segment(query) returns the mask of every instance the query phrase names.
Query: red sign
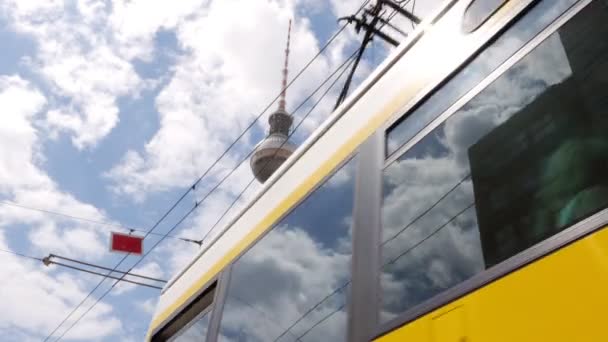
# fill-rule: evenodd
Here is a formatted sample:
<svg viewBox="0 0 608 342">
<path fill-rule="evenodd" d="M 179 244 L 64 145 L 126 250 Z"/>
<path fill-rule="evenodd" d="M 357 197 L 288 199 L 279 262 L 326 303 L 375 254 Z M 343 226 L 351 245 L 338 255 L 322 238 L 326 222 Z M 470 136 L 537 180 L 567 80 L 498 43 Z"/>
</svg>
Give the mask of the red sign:
<svg viewBox="0 0 608 342">
<path fill-rule="evenodd" d="M 113 232 L 112 232 L 111 237 L 111 245 L 110 250 L 116 252 L 122 252 L 140 255 L 143 253 L 143 237 Z"/>
</svg>

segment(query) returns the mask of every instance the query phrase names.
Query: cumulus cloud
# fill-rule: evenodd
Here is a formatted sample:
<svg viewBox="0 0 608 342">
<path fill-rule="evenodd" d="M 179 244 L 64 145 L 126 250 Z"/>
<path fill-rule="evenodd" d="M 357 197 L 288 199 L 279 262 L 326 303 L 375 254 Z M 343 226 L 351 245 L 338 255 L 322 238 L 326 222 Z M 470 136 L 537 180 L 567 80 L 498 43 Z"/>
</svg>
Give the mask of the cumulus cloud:
<svg viewBox="0 0 608 342">
<path fill-rule="evenodd" d="M 147 144 L 143 153 L 131 151 L 126 154 L 121 164 L 114 167 L 108 174 L 116 183 L 115 190 L 130 195 L 135 195 L 146 191 L 157 191 L 185 185 L 199 175 L 253 119 L 257 111 L 263 109 L 267 101 L 275 97 L 279 90 L 283 55 L 283 47 L 286 37 L 287 21 L 293 17 L 294 7 L 290 3 L 257 1 L 216 1 L 194 12 L 176 27 L 176 36 L 180 45 L 186 52 L 178 57 L 172 77 L 156 98 L 156 106 L 160 114 L 160 129 Z M 292 35 L 290 70 L 298 70 L 309 60 L 318 49 L 318 43 L 306 18 L 295 18 Z M 288 100 L 292 105 L 327 72 L 331 60 L 322 58 L 311 66 L 307 77 L 295 83 L 288 92 Z M 245 153 L 235 153 L 227 156 L 219 168 L 231 168 Z M 236 146 L 237 150 L 251 148 L 255 142 L 248 135 Z M 266 126 L 265 117 L 259 122 L 262 127 Z"/>
<path fill-rule="evenodd" d="M 28 82 L 17 76 L 0 76 L 0 105 L 9 113 L 3 117 L 3 124 L 0 130 L 0 147 L 2 154 L 0 161 L 0 194 L 3 198 L 41 208 L 72 213 L 98 219 L 104 218 L 103 213 L 93 206 L 78 201 L 71 195 L 61 191 L 39 166 L 43 160 L 40 150 L 41 142 L 39 130 L 35 124 L 43 107 L 46 103 L 44 96 Z M 68 230 L 64 232 L 69 239 L 60 239 L 56 228 L 56 224 L 65 224 L 70 220 L 54 218 L 50 220 L 41 213 L 33 213 L 14 206 L 1 206 L 0 211 L 3 215 L 0 222 L 6 228 L 20 224 L 30 224 L 37 228 L 31 232 L 34 244 L 42 248 L 65 251 L 73 249 L 77 255 L 99 256 L 102 247 L 99 240 L 101 232 L 98 227 L 83 224 L 75 225 L 72 221 Z M 78 241 L 77 237 L 83 240 Z"/>
<path fill-rule="evenodd" d="M 59 322 L 60 318 L 66 316 L 86 295 L 88 282 L 83 282 L 80 277 L 76 278 L 69 274 L 51 269 L 44 269 L 39 262 L 19 258 L 9 254 L 1 253 L 0 276 L 6 280 L 0 287 L 0 309 L 3 314 L 0 317 L 0 327 L 4 330 L 16 329 L 23 336 L 24 340 L 31 339 L 41 340 L 42 335 L 52 331 Z M 69 338 L 88 339 L 97 339 L 113 334 L 122 329 L 121 322 L 113 316 L 113 309 L 107 304 L 102 302 L 70 332 Z M 10 250 L 4 236 L 4 232 L 0 232 L 0 248 Z M 69 324 L 83 311 L 81 310 L 67 323 Z M 92 300 L 86 304 L 91 305 Z"/>
<path fill-rule="evenodd" d="M 113 41 L 113 36 L 107 27 L 108 13 L 111 6 L 103 1 L 82 1 L 72 4 L 55 1 L 46 2 L 28 1 L 9 1 L 3 3 L 1 10 L 13 30 L 31 36 L 37 44 L 37 53 L 27 61 L 28 66 L 40 76 L 54 98 L 49 103 L 50 109 L 47 114 L 45 124 L 50 130 L 63 131 L 71 135 L 74 145 L 80 149 L 96 145 L 117 124 L 119 111 L 116 102 L 119 97 L 138 93 L 143 85 L 129 60 L 136 56 L 129 56 L 122 51 L 121 46 Z"/>
<path fill-rule="evenodd" d="M 0 128 L 0 195 L 3 200 L 18 202 L 45 209 L 71 213 L 97 219 L 103 219 L 105 214 L 93 206 L 79 201 L 71 195 L 60 190 L 53 180 L 39 166 L 45 160 L 41 154 L 41 134 L 36 124 L 47 101 L 40 91 L 19 76 L 0 76 L 0 106 L 4 108 L 3 123 Z M 4 254 L 0 271 L 2 279 L 10 279 L 0 288 L 1 306 L 0 325 L 4 329 L 13 330 L 25 340 L 35 338 L 40 339 L 40 334 L 49 332 L 59 323 L 58 318 L 67 314 L 86 294 L 91 278 L 87 277 L 82 280 L 55 268 L 43 269 L 41 264 Z M 38 212 L 31 212 L 15 206 L 1 205 L 0 210 L 0 244 L 3 249 L 11 250 L 4 236 L 24 234 L 30 239 L 23 241 L 19 245 L 28 246 L 33 255 L 42 255 L 51 252 L 77 258 L 99 259 L 105 249 L 105 239 L 99 227 L 73 222 L 65 218 L 50 217 Z M 102 303 L 70 333 L 72 339 L 87 336 L 98 338 L 120 331 L 121 324 L 113 315 L 112 307 Z"/>
</svg>

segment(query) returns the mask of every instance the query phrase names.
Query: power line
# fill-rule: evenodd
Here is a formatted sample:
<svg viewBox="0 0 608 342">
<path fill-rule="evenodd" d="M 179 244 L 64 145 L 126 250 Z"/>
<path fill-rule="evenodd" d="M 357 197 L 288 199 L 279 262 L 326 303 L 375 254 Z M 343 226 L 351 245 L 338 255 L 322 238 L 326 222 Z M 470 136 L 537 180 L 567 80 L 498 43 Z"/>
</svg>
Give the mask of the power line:
<svg viewBox="0 0 608 342">
<path fill-rule="evenodd" d="M 5 201 L 0 201 L 0 205 L 10 206 L 28 210 L 35 211 L 43 213 L 66 218 L 79 221 L 90 223 L 103 226 L 111 227 L 131 232 L 140 232 L 145 233 L 146 231 L 141 229 L 131 228 L 121 225 L 105 221 L 91 219 L 55 211 L 48 210 L 26 205 L 20 203 Z M 176 236 L 170 234 L 169 238 L 178 239 L 187 242 L 196 243 L 198 244 L 197 240 Z M 151 233 L 151 235 L 155 235 L 159 236 L 164 235 L 159 233 Z"/>
<path fill-rule="evenodd" d="M 395 258 L 386 263 L 381 266 L 382 269 L 391 264 L 423 243 L 435 235 L 444 228 L 448 226 L 452 222 L 459 216 L 474 206 L 474 202 L 473 202 L 453 216 L 447 221 L 435 229 L 427 236 L 412 246 L 401 253 Z M 347 286 L 351 282 L 351 278 L 340 287 L 333 291 L 316 304 L 302 315 L 279 336 L 273 342 L 277 341 L 296 325 L 324 302 L 330 298 L 335 294 Z M 305 335 L 344 307 L 343 305 L 324 317 L 300 335 L 297 337 L 301 338 Z"/>
<path fill-rule="evenodd" d="M 58 341 L 73 327 L 115 287 L 120 280 L 120 278 L 98 298 L 70 327 L 68 327 L 56 341 Z M 197 203 L 177 221 L 167 233 L 168 234 L 178 227 L 190 214 L 196 210 L 202 201 Z M 128 272 L 135 267 L 164 240 L 161 238 L 130 268 Z M 337 71 L 341 69 L 354 55 L 354 54 L 341 65 L 325 80 L 321 86 L 316 89 L 313 93 L 319 90 L 322 86 L 329 79 L 335 75 Z M 235 200 L 229 208 L 233 206 L 236 201 L 252 183 L 252 180 L 248 185 Z M 306 117 L 305 117 L 298 123 L 298 128 Z M 230 171 L 232 172 L 238 168 L 238 165 Z M 295 128 L 290 134 L 290 136 L 295 133 Z M 216 185 L 212 190 L 216 190 L 219 186 Z M 267 166 L 268 162 L 267 161 L 263 168 Z M 305 115 L 308 116 L 312 110 Z M 221 181 L 223 182 L 227 177 L 226 177 Z M 317 101 L 316 105 L 321 101 Z M 303 103 L 309 100 L 307 99 Z M 328 93 L 326 92 L 323 96 Z M 204 198 L 206 199 L 208 195 Z M 335 80 L 339 79 L 339 77 Z"/>
<path fill-rule="evenodd" d="M 112 272 L 109 274 L 105 274 L 101 273 L 75 266 L 59 262 L 53 261 L 49 261 L 50 264 L 54 264 L 71 269 L 87 273 L 95 275 L 103 276 L 105 278 L 112 279 L 116 279 L 116 280 L 134 284 L 143 286 L 157 289 L 162 290 L 162 287 L 154 285 L 133 281 L 128 279 L 124 279 L 124 275 L 133 275 L 126 272 L 120 274 L 124 274 L 120 278 L 115 276 L 110 275 Z M 117 271 L 112 271 L 115 272 Z"/>
<path fill-rule="evenodd" d="M 33 259 L 33 260 L 42 261 L 42 258 L 32 256 L 22 253 L 4 249 L 0 249 L 0 252 L 2 252 L 10 254 L 24 258 Z"/>
<path fill-rule="evenodd" d="M 84 304 L 84 303 L 102 284 L 105 281 L 106 277 L 104 277 L 83 299 L 68 315 L 64 317 L 64 318 L 53 330 L 44 340 L 44 342 L 48 341 L 53 335 L 75 312 L 78 308 Z M 114 268 L 115 270 L 129 255 L 130 254 L 126 254 L 119 262 Z M 111 275 L 112 271 L 107 274 L 107 275 Z"/>
<path fill-rule="evenodd" d="M 148 232 L 144 238 L 148 236 L 151 231 L 183 200 L 188 193 L 194 190 L 197 185 L 205 176 L 227 153 L 236 143 L 253 125 L 276 100 L 280 97 L 280 93 L 275 98 L 235 140 L 205 172 L 197 180 L 178 200 L 169 210 Z M 345 28 L 348 25 L 343 25 L 328 41 L 319 51 L 292 80 L 281 92 L 282 92 L 289 88 L 293 83 L 308 67 L 333 41 Z M 84 313 L 67 329 L 63 333 L 56 341 L 58 341 L 90 311 L 105 295 L 111 291 L 120 280 L 118 280 Z M 217 188 L 217 185 L 207 194 L 203 200 L 196 202 L 194 207 L 189 211 L 171 228 L 167 234 L 174 230 L 187 217 Z M 161 238 L 147 253 L 143 255 L 137 263 L 130 268 L 130 270 L 142 261 L 164 238 Z M 75 311 L 101 284 L 106 279 L 104 278 L 89 294 L 68 316 L 71 316 Z M 366 0 L 357 11 L 358 12 L 371 0 Z M 129 255 L 128 253 L 117 265 L 115 268 L 119 266 Z M 59 326 L 63 324 L 68 319 L 66 318 Z"/>
<path fill-rule="evenodd" d="M 412 220 L 407 224 L 396 234 L 382 243 L 381 246 L 383 246 L 395 238 L 423 216 L 427 214 L 449 195 L 452 192 L 470 176 L 467 175 L 436 201 L 419 215 Z M 325 301 L 327 300 L 350 284 L 351 279 L 348 279 L 344 284 L 334 290 L 323 298 L 314 306 L 308 310 L 297 320 L 287 328 L 288 329 L 273 341 L 275 342 L 283 336 L 289 330 L 290 330 Z M 457 217 L 465 211 L 469 209 L 472 205 L 469 206 L 435 230 L 420 242 L 409 248 L 399 255 L 395 260 L 404 255 L 421 244 L 423 242 L 427 240 L 432 236 L 445 227 Z M 384 267 L 392 262 L 388 262 L 381 266 Z M 340 310 L 339 307 L 334 313 Z M 300 339 L 303 335 L 299 335 Z M 330 315 L 324 319 L 329 318 Z M 311 330 L 310 328 L 306 333 Z"/>
<path fill-rule="evenodd" d="M 474 206 L 475 203 L 473 202 L 453 216 L 447 221 L 443 224 L 438 227 L 430 234 L 412 246 L 401 253 L 396 257 L 392 259 L 388 262 L 382 265 L 382 269 L 389 265 L 393 263 L 403 256 L 423 243 L 439 232 L 441 230 L 452 222 L 459 216 Z"/>
<path fill-rule="evenodd" d="M 337 288 L 327 295 L 316 304 L 304 313 L 281 334 L 276 338 L 272 341 L 275 342 L 277 341 L 296 325 L 305 317 L 312 312 L 324 302 L 335 294 L 345 289 L 348 284 L 350 284 L 351 280 L 347 280 L 344 284 Z"/>
<path fill-rule="evenodd" d="M 339 311 L 340 311 L 344 308 L 346 304 L 342 304 L 333 311 L 328 314 L 325 316 L 320 320 L 314 324 L 309 328 L 301 334 L 298 336 L 298 340 L 302 338 L 311 331 L 319 325 Z"/>
<path fill-rule="evenodd" d="M 134 273 L 130 273 L 127 271 L 114 270 L 110 268 L 86 262 L 65 257 L 53 254 L 51 254 L 42 260 L 44 262 L 58 264 L 58 263 L 50 259 L 55 258 L 62 259 L 68 261 L 90 267 L 111 271 L 115 273 L 119 273 L 128 275 L 134 277 L 150 280 L 158 282 L 167 283 L 167 281 L 162 279 L 154 278 L 155 277 L 146 276 Z"/>
<path fill-rule="evenodd" d="M 300 71 L 279 94 L 275 98 L 250 124 L 206 170 L 184 193 L 175 203 L 157 222 L 146 234 L 144 237 L 145 238 L 164 220 L 191 191 L 193 191 L 200 182 L 210 171 L 235 145 L 257 121 L 272 105 L 280 96 L 280 94 L 290 87 L 293 83 L 322 53 L 347 26 L 343 25 L 327 42 L 318 52 Z M 74 326 L 108 293 L 113 289 L 118 282 L 117 281 L 84 313 L 67 329 L 63 333 L 56 341 L 58 341 Z M 97 285 L 85 298 L 60 324 L 47 338 L 48 339 L 84 302 L 105 280 L 105 277 Z M 172 231 L 202 203 L 202 201 L 195 201 L 195 206 L 182 217 L 167 233 L 168 234 Z M 142 261 L 148 253 L 158 245 L 158 241 L 147 253 L 143 255 L 137 263 L 130 268 L 130 270 Z M 130 255 L 128 254 L 115 266 L 115 269 Z M 371 0 L 366 0 L 358 11 L 359 11 Z M 163 240 L 162 237 L 159 242 Z"/>
<path fill-rule="evenodd" d="M 433 209 L 451 193 L 457 189 L 464 181 L 470 178 L 470 173 L 464 177 L 449 190 L 430 206 L 412 220 L 395 234 L 383 242 L 382 245 L 383 246 L 396 238 L 420 219 L 430 212 Z"/>
</svg>

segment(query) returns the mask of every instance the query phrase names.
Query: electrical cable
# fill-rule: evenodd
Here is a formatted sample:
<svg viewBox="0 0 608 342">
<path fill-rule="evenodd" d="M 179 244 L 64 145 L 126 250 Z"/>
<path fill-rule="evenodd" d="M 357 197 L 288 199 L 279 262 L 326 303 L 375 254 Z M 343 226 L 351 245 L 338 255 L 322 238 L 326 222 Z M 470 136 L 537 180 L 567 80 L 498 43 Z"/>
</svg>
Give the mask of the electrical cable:
<svg viewBox="0 0 608 342">
<path fill-rule="evenodd" d="M 19 203 L 7 201 L 0 201 L 0 205 L 10 206 L 28 210 L 40 212 L 51 215 L 58 216 L 70 219 L 94 224 L 104 226 L 111 227 L 124 230 L 130 232 L 140 232 L 145 233 L 146 231 L 141 229 L 131 228 L 122 225 L 116 224 L 110 222 L 81 217 L 63 213 L 34 207 L 25 205 Z M 197 240 L 176 236 L 170 234 L 169 238 L 178 239 L 187 242 L 198 243 Z M 155 235 L 160 236 L 164 234 L 159 233 L 151 233 L 151 235 Z"/>
<path fill-rule="evenodd" d="M 416 0 L 413 0 L 412 6 L 412 10 L 411 13 L 414 14 L 416 2 Z M 413 29 L 415 28 L 415 24 L 413 20 L 410 20 L 412 28 Z"/>
<path fill-rule="evenodd" d="M 33 256 L 27 255 L 23 253 L 13 251 L 4 249 L 0 249 L 0 252 L 2 252 L 15 255 L 23 258 L 34 259 L 32 260 L 42 261 L 42 258 L 35 257 Z"/>
<path fill-rule="evenodd" d="M 421 244 L 426 241 L 437 233 L 442 229 L 455 220 L 459 216 L 468 210 L 476 204 L 473 202 L 453 216 L 446 222 L 438 227 L 430 234 L 412 246 L 401 253 L 396 257 L 392 259 L 388 262 L 382 265 L 382 269 L 389 265 L 393 263 L 406 254 L 417 247 Z"/>
<path fill-rule="evenodd" d="M 168 215 L 190 192 L 194 190 L 197 185 L 209 172 L 227 153 L 236 143 L 254 124 L 279 97 L 280 93 L 256 118 L 219 157 L 186 191 L 176 202 L 146 234 L 144 238 L 148 236 L 150 232 L 158 226 Z M 281 92 L 290 87 L 293 83 L 308 67 L 330 44 L 345 28 L 347 25 L 343 25 L 328 41 L 311 60 L 305 66 L 288 84 Z M 84 313 L 67 329 L 62 334 L 56 341 L 59 341 L 71 328 L 77 324 L 79 320 L 83 317 L 121 280 L 118 280 Z M 195 206 L 182 217 L 167 233 L 167 234 L 174 230 L 188 216 L 202 203 L 202 199 L 201 201 L 196 201 Z M 104 277 L 100 282 L 89 294 L 68 316 L 71 316 L 82 304 L 101 284 L 105 279 Z M 146 253 L 140 259 L 131 269 L 137 265 L 144 257 L 158 245 L 157 243 Z M 69 317 L 68 317 L 46 338 L 48 339 Z M 115 268 L 119 266 L 129 255 L 128 253 L 117 265 Z M 371 0 L 366 0 L 357 12 L 358 12 Z M 205 198 L 209 197 L 207 194 Z"/>
<path fill-rule="evenodd" d="M 473 202 L 434 230 L 430 234 L 420 241 L 404 251 L 405 252 L 400 253 L 397 257 L 382 265 L 381 268 L 384 268 L 389 265 L 393 263 L 397 260 L 417 247 L 421 244 L 429 239 L 451 223 L 459 216 L 474 206 L 474 202 Z M 349 284 L 350 284 L 351 280 L 349 279 L 346 283 L 325 297 L 314 306 L 303 314 L 300 318 L 293 323 L 287 330 L 291 329 L 298 323 L 307 315 L 340 290 L 344 288 Z M 302 334 L 297 337 L 301 338 L 317 326 L 337 312 L 344 308 L 344 305 L 342 305 L 309 328 Z M 284 331 L 278 338 L 277 338 L 272 342 L 275 342 L 288 331 Z"/>
<path fill-rule="evenodd" d="M 443 195 L 436 201 L 426 210 L 411 221 L 402 229 L 396 234 L 382 243 L 381 246 L 383 246 L 395 238 L 409 227 L 423 216 L 427 214 L 449 195 L 452 192 L 470 176 L 467 175 L 447 192 Z M 289 330 L 291 329 L 296 325 L 306 316 L 315 309 L 319 306 L 325 301 L 344 288 L 349 284 L 350 284 L 351 280 L 349 279 L 341 286 L 336 289 L 320 300 L 317 304 L 307 311 L 297 320 L 289 327 L 286 329 Z M 426 237 L 423 241 L 416 244 L 398 256 L 402 256 L 425 241 L 444 227 L 448 225 L 455 217 L 459 216 L 463 212 L 461 211 L 454 217 L 434 231 L 431 235 Z M 273 341 L 275 342 L 284 335 L 288 331 L 286 331 L 276 339 Z M 465 211 L 471 207 L 470 204 L 465 210 Z M 382 265 L 383 268 L 389 263 Z M 340 311 L 340 308 L 333 312 Z M 302 335 L 299 336 L 301 339 Z"/>
<path fill-rule="evenodd" d="M 126 274 L 130 276 L 135 277 L 146 279 L 158 282 L 167 283 L 167 280 L 160 279 L 156 278 L 128 272 L 126 271 L 115 270 L 110 268 L 81 261 L 61 256 L 53 254 L 50 254 L 49 257 L 49 262 L 57 264 L 59 263 L 50 260 L 50 258 L 56 258 L 61 259 L 79 264 L 96 268 L 107 270 L 116 273 Z"/>
<path fill-rule="evenodd" d="M 395 234 L 386 240 L 381 244 L 383 246 L 396 238 L 408 228 L 410 227 L 420 219 L 430 212 L 434 208 L 444 199 L 451 193 L 457 189 L 464 181 L 470 178 L 470 173 L 464 177 L 449 190 L 430 206 L 412 220 Z"/>
<path fill-rule="evenodd" d="M 124 279 L 124 275 L 120 278 L 109 274 L 105 274 L 101 273 L 75 266 L 62 263 L 60 262 L 52 261 L 49 263 L 75 270 L 95 275 L 103 276 L 108 279 L 115 279 L 121 281 L 130 283 L 143 286 L 157 289 L 162 290 L 162 287 L 134 281 L 128 279 Z M 126 273 L 130 276 L 131 274 Z M 112 271 L 115 272 L 117 271 Z"/>
<path fill-rule="evenodd" d="M 330 38 L 318 52 L 296 75 L 279 93 L 266 107 L 262 112 L 258 114 L 255 118 L 224 151 L 202 174 L 183 194 L 146 234 L 145 238 L 164 220 L 191 191 L 193 191 L 200 182 L 219 162 L 236 144 L 246 133 L 250 129 L 252 128 L 259 119 L 276 101 L 281 95 L 281 93 L 288 89 L 303 73 L 329 46 L 344 30 L 347 25 L 343 25 L 338 31 L 333 34 Z M 102 279 L 94 288 L 54 330 L 45 340 L 46 342 L 54 333 L 86 300 L 101 285 L 105 279 Z M 117 268 L 130 255 L 127 254 L 120 260 L 116 266 Z M 366 0 L 357 11 L 358 12 L 371 0 Z M 195 208 L 203 201 L 196 201 Z M 72 327 L 70 327 L 60 336 L 64 336 L 67 331 Z M 61 339 L 60 337 L 57 341 Z"/>
<path fill-rule="evenodd" d="M 282 337 L 305 317 L 310 313 L 312 312 L 324 302 L 335 294 L 345 289 L 348 284 L 350 284 L 350 278 L 349 280 L 339 287 L 335 289 L 318 302 L 314 306 L 309 309 L 303 314 L 293 323 L 281 334 L 276 338 L 272 342 L 276 342 Z"/>
<path fill-rule="evenodd" d="M 102 284 L 105 281 L 106 277 L 105 277 L 100 281 L 99 281 L 97 285 L 87 294 L 67 316 L 65 316 L 63 320 L 48 334 L 44 340 L 44 342 L 48 341 L 59 328 L 77 311 L 77 309 L 81 307 L 88 298 L 92 296 L 92 295 Z M 122 262 L 130 255 L 126 254 L 119 262 L 115 267 L 115 269 L 119 267 Z M 110 272 L 106 275 L 109 275 L 113 272 Z"/>
<path fill-rule="evenodd" d="M 115 287 L 120 280 L 118 280 L 95 301 L 71 326 L 66 329 L 56 341 L 58 341 L 74 326 L 100 301 Z M 168 234 L 178 227 L 189 215 L 197 209 L 201 202 L 197 202 L 184 216 L 182 216 L 178 222 L 172 226 L 167 233 Z M 337 71 L 344 67 L 350 59 L 355 56 L 356 51 L 335 70 L 312 94 L 321 89 L 324 84 L 335 75 Z M 128 272 L 138 265 L 141 261 L 163 241 L 162 237 L 144 254 L 140 258 L 129 270 Z M 312 108 L 306 115 L 307 117 L 312 112 Z M 290 137 L 295 132 L 295 128 L 290 134 Z M 229 208 L 233 206 L 236 201 L 235 199 Z M 302 120 L 298 123 L 298 127 L 304 121 Z M 309 96 L 303 103 L 305 103 L 311 97 Z M 238 166 L 231 171 L 232 172 L 238 168 Z M 321 101 L 319 100 L 314 106 L 315 106 Z M 268 164 L 268 161 L 264 166 L 265 168 Z M 249 187 L 252 183 L 252 180 L 248 185 Z M 217 186 L 213 188 L 217 190 Z M 328 92 L 327 90 L 323 96 Z M 239 196 L 244 192 L 243 190 Z M 339 77 L 335 80 L 339 79 Z"/>
<path fill-rule="evenodd" d="M 345 306 L 345 304 L 342 304 L 333 311 L 328 314 L 325 316 L 320 320 L 314 324 L 301 334 L 298 336 L 298 340 L 302 338 L 311 331 L 326 320 L 330 318 L 332 316 L 337 312 L 342 310 Z"/>
</svg>

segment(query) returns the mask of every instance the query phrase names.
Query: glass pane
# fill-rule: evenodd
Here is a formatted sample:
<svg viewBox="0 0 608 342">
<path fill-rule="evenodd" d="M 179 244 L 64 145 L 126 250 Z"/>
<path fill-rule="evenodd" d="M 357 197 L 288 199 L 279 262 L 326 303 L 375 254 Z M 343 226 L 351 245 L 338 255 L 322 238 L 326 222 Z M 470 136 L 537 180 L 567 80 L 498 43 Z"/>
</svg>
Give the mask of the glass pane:
<svg viewBox="0 0 608 342">
<path fill-rule="evenodd" d="M 207 331 L 209 323 L 210 315 L 211 310 L 207 310 L 197 318 L 189 325 L 184 328 L 177 334 L 168 341 L 172 342 L 204 342 L 206 339 Z"/>
<path fill-rule="evenodd" d="M 351 221 L 353 205 L 354 161 L 351 160 L 302 202 L 254 246 L 235 262 L 232 273 L 220 329 L 220 341 L 265 341 L 344 341 L 346 332 L 346 309 L 345 302 L 350 276 L 351 244 Z"/>
<path fill-rule="evenodd" d="M 463 19 L 463 30 L 468 33 L 472 32 L 478 28 L 487 20 L 504 4 L 509 0 L 473 0 L 465 11 Z"/>
<path fill-rule="evenodd" d="M 560 1 L 542 1 L 526 16 L 510 29 L 507 34 L 502 36 L 476 58 L 462 71 L 441 88 L 441 96 L 433 96 L 421 105 L 404 120 L 391 128 L 387 133 L 387 155 L 393 154 L 396 150 L 407 142 L 456 101 L 470 90 L 541 31 L 554 21 L 556 17 L 573 4 L 577 0 L 564 0 Z"/>
<path fill-rule="evenodd" d="M 561 231 L 571 225 L 607 206 L 608 202 L 608 134 L 608 0 L 593 2 L 444 122 L 384 170 L 383 231 L 381 281 L 382 294 L 381 305 L 381 321 L 386 321 L 441 292 Z"/>
</svg>

